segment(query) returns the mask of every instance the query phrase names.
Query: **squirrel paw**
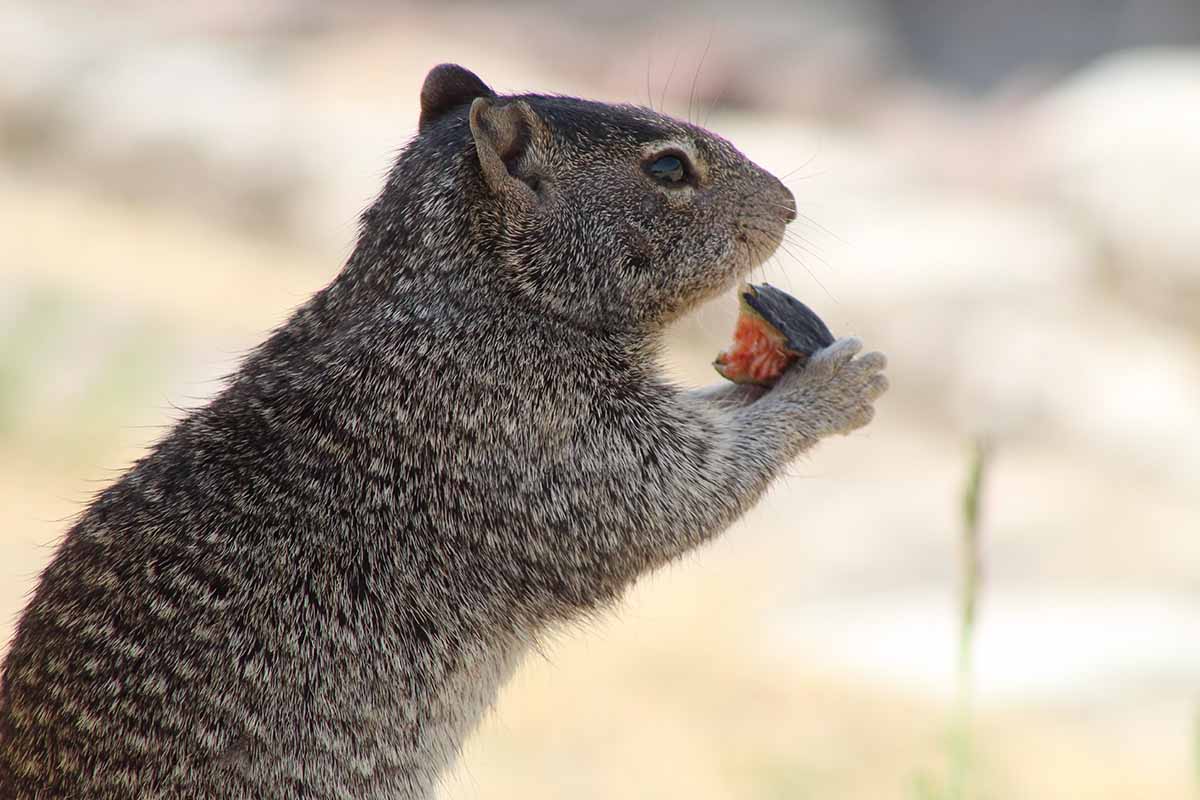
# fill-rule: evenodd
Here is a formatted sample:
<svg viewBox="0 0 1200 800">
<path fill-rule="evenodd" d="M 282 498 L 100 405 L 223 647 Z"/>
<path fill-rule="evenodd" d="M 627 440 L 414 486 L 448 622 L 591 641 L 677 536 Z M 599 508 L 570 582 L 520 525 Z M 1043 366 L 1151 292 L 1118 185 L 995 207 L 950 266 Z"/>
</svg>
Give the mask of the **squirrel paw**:
<svg viewBox="0 0 1200 800">
<path fill-rule="evenodd" d="M 874 416 L 874 403 L 888 388 L 888 381 L 883 372 L 887 364 L 886 356 L 876 351 L 859 356 L 863 343 L 853 336 L 839 340 L 814 354 L 806 364 L 790 368 L 771 392 L 781 394 L 789 404 L 794 403 L 800 416 L 798 428 L 818 438 L 834 434 L 847 434 L 868 424 Z"/>
</svg>

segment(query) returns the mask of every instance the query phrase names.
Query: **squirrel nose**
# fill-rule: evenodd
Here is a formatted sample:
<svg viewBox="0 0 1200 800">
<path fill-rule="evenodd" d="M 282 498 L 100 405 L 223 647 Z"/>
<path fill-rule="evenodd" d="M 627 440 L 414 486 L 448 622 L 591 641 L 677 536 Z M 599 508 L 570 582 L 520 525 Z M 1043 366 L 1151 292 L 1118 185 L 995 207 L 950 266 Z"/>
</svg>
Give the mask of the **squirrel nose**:
<svg viewBox="0 0 1200 800">
<path fill-rule="evenodd" d="M 765 179 L 763 188 L 765 197 L 769 199 L 770 204 L 784 213 L 784 224 L 791 223 L 797 219 L 797 209 L 794 194 L 778 178 L 764 170 L 762 172 Z"/>
<path fill-rule="evenodd" d="M 780 204 L 785 213 L 787 223 L 794 222 L 797 218 L 797 211 L 795 199 L 793 193 L 780 183 L 780 187 L 782 191 L 785 200 Z"/>
</svg>

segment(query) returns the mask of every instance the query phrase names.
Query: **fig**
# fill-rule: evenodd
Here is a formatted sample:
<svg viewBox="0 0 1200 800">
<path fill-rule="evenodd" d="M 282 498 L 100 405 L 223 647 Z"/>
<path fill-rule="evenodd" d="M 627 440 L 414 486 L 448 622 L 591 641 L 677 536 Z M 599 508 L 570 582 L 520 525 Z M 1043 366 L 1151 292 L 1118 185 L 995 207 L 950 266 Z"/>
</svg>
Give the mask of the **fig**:
<svg viewBox="0 0 1200 800">
<path fill-rule="evenodd" d="M 736 383 L 770 386 L 794 363 L 807 361 L 813 353 L 833 343 L 834 337 L 823 321 L 803 302 L 768 284 L 745 284 L 739 292 L 739 313 L 731 345 L 720 352 L 714 362 L 714 367 L 725 378 Z"/>
</svg>

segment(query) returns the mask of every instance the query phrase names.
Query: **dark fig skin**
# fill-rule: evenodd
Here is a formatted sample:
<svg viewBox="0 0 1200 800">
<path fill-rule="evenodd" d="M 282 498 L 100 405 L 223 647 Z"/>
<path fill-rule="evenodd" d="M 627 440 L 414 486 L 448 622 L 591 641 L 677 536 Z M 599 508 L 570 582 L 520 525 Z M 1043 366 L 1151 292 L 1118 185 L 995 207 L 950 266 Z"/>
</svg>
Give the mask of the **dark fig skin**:
<svg viewBox="0 0 1200 800">
<path fill-rule="evenodd" d="M 759 285 L 750 284 L 740 297 L 747 307 L 785 337 L 788 350 L 805 361 L 815 352 L 831 345 L 836 340 L 830 330 L 814 311 L 802 302 L 779 289 L 766 283 Z"/>
</svg>

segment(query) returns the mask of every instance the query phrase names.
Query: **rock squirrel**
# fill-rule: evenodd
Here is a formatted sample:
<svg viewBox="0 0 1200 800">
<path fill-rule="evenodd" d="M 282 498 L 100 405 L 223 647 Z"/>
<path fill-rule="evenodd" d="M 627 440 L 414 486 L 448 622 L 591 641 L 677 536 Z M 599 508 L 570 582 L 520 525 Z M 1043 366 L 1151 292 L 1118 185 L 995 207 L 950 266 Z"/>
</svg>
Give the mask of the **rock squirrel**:
<svg viewBox="0 0 1200 800">
<path fill-rule="evenodd" d="M 188 416 L 85 510 L 56 551 L 19 621 L 5 664 L 0 699 L 0 796 L 7 798 L 426 798 L 523 654 L 550 626 L 608 607 L 635 579 L 717 535 L 751 506 L 795 457 L 822 438 L 866 425 L 886 384 L 882 354 L 861 355 L 858 340 L 840 339 L 771 387 L 676 388 L 656 363 L 665 324 L 735 284 L 776 249 L 796 208 L 783 184 L 708 131 L 638 107 L 532 94 L 499 96 L 461 66 L 441 65 L 423 83 L 419 132 L 398 157 L 377 200 L 363 215 L 357 246 L 340 273 L 249 355 L 218 397 Z"/>
</svg>

